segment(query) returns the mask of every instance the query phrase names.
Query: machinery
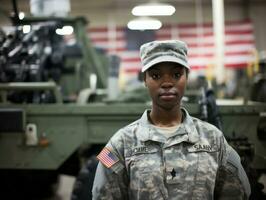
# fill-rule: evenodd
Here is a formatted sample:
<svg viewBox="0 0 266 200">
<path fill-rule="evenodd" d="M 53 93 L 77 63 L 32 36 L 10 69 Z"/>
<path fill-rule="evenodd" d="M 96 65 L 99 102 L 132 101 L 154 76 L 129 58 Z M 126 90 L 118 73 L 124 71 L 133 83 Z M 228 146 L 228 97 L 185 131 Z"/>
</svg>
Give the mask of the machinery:
<svg viewBox="0 0 266 200">
<path fill-rule="evenodd" d="M 81 17 L 75 18 L 32 18 L 16 21 L 16 25 L 12 31 L 7 33 L 1 31 L 0 44 L 0 107 L 1 161 L 0 174 L 4 181 L 1 185 L 1 191 L 11 194 L 25 193 L 25 197 L 49 193 L 46 188 L 56 181 L 58 173 L 64 173 L 64 165 L 69 174 L 77 174 L 80 167 L 80 161 L 77 155 L 83 144 L 92 144 L 87 138 L 88 131 L 87 114 L 82 114 L 85 106 L 78 106 L 78 113 L 74 114 L 78 104 L 82 104 L 92 101 L 96 101 L 95 97 L 105 96 L 108 69 L 107 67 L 115 58 L 107 55 L 102 51 L 91 46 L 90 42 L 87 37 L 86 28 L 87 21 Z M 74 28 L 74 35 L 70 38 L 76 42 L 72 45 L 67 45 L 66 40 L 62 35 L 56 34 L 56 30 L 68 25 Z M 35 115 L 31 116 L 30 111 L 36 105 L 38 116 L 44 116 L 38 112 L 51 110 L 57 116 L 53 120 L 50 114 L 46 115 L 44 121 Z M 49 131 L 42 128 L 49 127 L 56 133 L 51 140 Z M 72 144 L 65 143 L 64 137 L 68 137 L 69 132 L 74 139 L 69 138 Z M 28 34 L 24 32 L 25 25 L 30 26 L 31 30 Z M 97 73 L 97 80 L 90 80 Z M 45 163 L 39 163 L 40 159 L 44 159 Z M 60 126 L 61 131 L 52 125 Z M 92 105 L 92 110 L 99 111 Z M 60 110 L 68 112 L 60 114 Z M 44 122 L 49 124 L 40 125 Z M 8 152 L 12 154 L 11 158 Z"/>
<path fill-rule="evenodd" d="M 3 34 L 1 41 L 0 58 L 0 162 L 1 192 L 10 196 L 15 195 L 29 199 L 36 199 L 38 195 L 49 194 L 50 186 L 57 181 L 57 174 L 66 174 L 77 175 L 82 165 L 97 153 L 108 140 L 118 129 L 140 117 L 144 110 L 149 107 L 149 101 L 141 99 L 138 103 L 116 99 L 108 100 L 107 93 L 107 87 L 108 67 L 110 63 L 110 57 L 93 47 L 87 37 L 85 26 L 86 22 L 83 18 L 34 18 L 16 22 L 16 28 L 11 36 Z M 214 98 L 213 93 L 203 90 L 201 102 L 183 103 L 191 115 L 209 121 L 222 129 L 227 139 L 240 153 L 249 170 L 255 171 L 255 179 L 266 170 L 266 104 L 262 103 L 222 104 L 217 105 L 213 103 Z M 77 42 L 71 54 L 67 50 L 63 38 L 55 35 L 55 30 L 67 24 L 74 27 Z M 30 33 L 22 34 L 21 26 L 30 24 L 35 27 Z M 91 78 L 94 73 L 98 79 L 97 83 Z M 254 199 L 258 199 L 255 195 Z"/>
</svg>

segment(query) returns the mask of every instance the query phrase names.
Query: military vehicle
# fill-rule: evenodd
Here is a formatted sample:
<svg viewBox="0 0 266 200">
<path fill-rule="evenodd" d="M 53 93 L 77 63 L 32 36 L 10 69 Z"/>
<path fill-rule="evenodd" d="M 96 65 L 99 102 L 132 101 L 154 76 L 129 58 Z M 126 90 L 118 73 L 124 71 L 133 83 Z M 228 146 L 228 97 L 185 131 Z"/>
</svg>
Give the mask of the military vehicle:
<svg viewBox="0 0 266 200">
<path fill-rule="evenodd" d="M 10 200 L 14 196 L 27 199 L 38 199 L 41 195 L 48 195 L 52 191 L 51 184 L 56 183 L 58 174 L 68 174 L 77 176 L 83 164 L 94 161 L 95 156 L 112 135 L 120 128 L 140 117 L 144 110 L 150 107 L 149 100 L 144 98 L 122 98 L 112 99 L 108 98 L 107 86 L 110 63 L 116 63 L 102 51 L 93 47 L 86 33 L 86 20 L 80 16 L 76 18 L 34 18 L 15 21 L 15 30 L 9 34 L 2 34 L 0 42 L 0 129 L 0 162 L 1 194 L 8 195 Z M 215 103 L 214 94 L 211 90 L 203 91 L 200 103 L 187 101 L 184 105 L 192 115 L 211 122 L 223 130 L 226 137 L 242 156 L 243 162 L 249 172 L 250 179 L 256 179 L 266 170 L 266 103 L 250 102 L 223 104 Z M 53 33 L 64 25 L 71 25 L 74 29 L 77 43 L 71 48 L 65 45 L 63 38 Z M 32 30 L 28 34 L 23 33 L 23 25 L 32 25 Z M 257 186 L 253 185 L 253 199 L 258 199 Z M 138 90 L 133 97 L 145 95 L 139 95 L 142 90 Z"/>
</svg>

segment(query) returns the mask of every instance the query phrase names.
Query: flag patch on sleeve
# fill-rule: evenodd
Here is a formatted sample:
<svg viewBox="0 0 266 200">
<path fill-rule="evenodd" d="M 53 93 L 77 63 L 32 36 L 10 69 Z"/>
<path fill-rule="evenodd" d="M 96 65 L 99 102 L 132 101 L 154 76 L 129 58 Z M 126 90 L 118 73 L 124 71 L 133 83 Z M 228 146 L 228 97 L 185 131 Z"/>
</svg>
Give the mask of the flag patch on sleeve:
<svg viewBox="0 0 266 200">
<path fill-rule="evenodd" d="M 107 148 L 106 147 L 104 148 L 103 149 L 97 157 L 101 162 L 104 165 L 108 168 L 112 167 L 113 165 L 119 161 L 118 157 Z"/>
</svg>

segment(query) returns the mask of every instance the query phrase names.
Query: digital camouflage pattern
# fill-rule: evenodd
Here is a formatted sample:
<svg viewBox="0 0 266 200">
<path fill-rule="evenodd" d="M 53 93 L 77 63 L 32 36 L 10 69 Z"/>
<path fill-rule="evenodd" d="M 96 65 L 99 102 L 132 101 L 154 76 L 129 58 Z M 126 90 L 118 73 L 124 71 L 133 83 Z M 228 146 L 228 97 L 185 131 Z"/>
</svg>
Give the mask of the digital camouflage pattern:
<svg viewBox="0 0 266 200">
<path fill-rule="evenodd" d="M 160 200 L 195 199 L 199 200 L 224 199 L 248 199 L 250 192 L 250 186 L 246 175 L 241 165 L 239 157 L 235 151 L 228 145 L 222 133 L 216 127 L 191 116 L 183 109 L 185 116 L 184 120 L 175 134 L 167 139 L 157 132 L 155 128 L 150 123 L 147 117 L 149 111 L 145 111 L 140 119 L 121 129 L 112 137 L 107 145 L 119 158 L 118 162 L 108 169 L 99 162 L 94 182 L 93 191 L 93 199 L 120 200 L 132 199 L 133 200 Z"/>
<path fill-rule="evenodd" d="M 188 69 L 190 69 L 187 58 L 187 50 L 188 52 L 187 45 L 183 41 L 175 40 L 166 40 L 164 41 L 154 41 L 147 43 L 143 44 L 140 48 L 140 55 L 142 66 L 142 72 L 146 71 L 147 69 L 156 64 L 162 62 L 174 62 L 179 64 L 187 68 Z"/>
</svg>

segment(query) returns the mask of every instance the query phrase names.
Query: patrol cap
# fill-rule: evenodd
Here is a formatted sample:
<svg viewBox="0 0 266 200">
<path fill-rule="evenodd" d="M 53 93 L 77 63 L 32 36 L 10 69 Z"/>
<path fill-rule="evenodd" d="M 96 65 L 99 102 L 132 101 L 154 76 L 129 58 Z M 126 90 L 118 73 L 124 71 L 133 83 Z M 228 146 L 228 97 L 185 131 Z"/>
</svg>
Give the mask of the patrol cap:
<svg viewBox="0 0 266 200">
<path fill-rule="evenodd" d="M 156 64 L 163 62 L 174 62 L 179 64 L 187 68 L 188 69 L 190 69 L 187 59 L 187 45 L 183 41 L 175 40 L 166 40 L 162 41 L 154 41 L 143 44 L 140 48 L 140 55 L 142 66 L 142 72 L 144 72 L 151 67 Z"/>
</svg>

